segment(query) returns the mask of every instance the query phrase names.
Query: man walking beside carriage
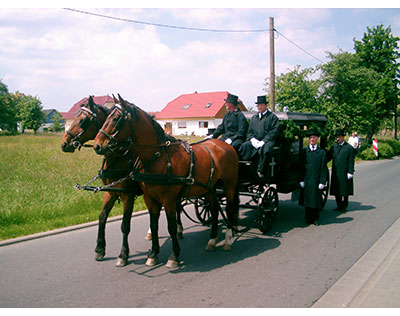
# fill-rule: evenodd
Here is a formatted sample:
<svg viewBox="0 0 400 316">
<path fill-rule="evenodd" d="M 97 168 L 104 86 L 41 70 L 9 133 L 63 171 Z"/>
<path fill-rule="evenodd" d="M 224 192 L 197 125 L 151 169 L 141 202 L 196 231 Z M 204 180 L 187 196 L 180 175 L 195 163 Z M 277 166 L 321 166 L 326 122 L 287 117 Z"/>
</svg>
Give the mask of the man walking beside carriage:
<svg viewBox="0 0 400 316">
<path fill-rule="evenodd" d="M 344 140 L 345 133 L 343 129 L 340 129 L 335 132 L 336 139 L 336 143 L 331 147 L 327 153 L 327 161 L 332 160 L 332 168 L 331 181 L 330 194 L 335 196 L 337 206 L 336 211 L 346 212 L 348 205 L 348 196 L 353 195 L 354 191 L 353 183 L 355 151 L 353 147 Z"/>
<path fill-rule="evenodd" d="M 305 209 L 305 219 L 307 224 L 313 224 L 317 226 L 319 225 L 319 214 L 323 206 L 323 202 L 321 190 L 325 188 L 329 175 L 329 171 L 328 171 L 325 151 L 318 146 L 318 142 L 320 134 L 316 129 L 310 129 L 308 133 L 310 143 L 308 147 L 304 148 L 301 153 L 300 160 L 300 180 L 301 194 L 299 204 L 304 205 Z"/>
<path fill-rule="evenodd" d="M 264 179 L 266 163 L 270 158 L 272 149 L 274 145 L 279 129 L 279 119 L 275 114 L 268 110 L 268 103 L 265 95 L 263 96 L 258 96 L 256 104 L 257 104 L 258 113 L 251 118 L 247 135 L 247 139 L 239 149 L 239 154 L 243 160 L 252 160 L 258 152 L 259 158 L 257 169 L 257 172 L 260 177 Z"/>
</svg>

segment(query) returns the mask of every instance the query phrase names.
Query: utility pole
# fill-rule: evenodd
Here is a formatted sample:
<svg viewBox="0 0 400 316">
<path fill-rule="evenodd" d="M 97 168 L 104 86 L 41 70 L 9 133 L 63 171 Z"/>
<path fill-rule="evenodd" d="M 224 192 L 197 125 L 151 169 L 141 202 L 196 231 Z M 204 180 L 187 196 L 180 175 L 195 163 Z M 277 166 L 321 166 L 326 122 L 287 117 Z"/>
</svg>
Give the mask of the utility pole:
<svg viewBox="0 0 400 316">
<path fill-rule="evenodd" d="M 270 16 L 269 20 L 270 40 L 270 109 L 273 113 L 275 110 L 275 66 L 274 45 L 274 18 Z"/>
</svg>

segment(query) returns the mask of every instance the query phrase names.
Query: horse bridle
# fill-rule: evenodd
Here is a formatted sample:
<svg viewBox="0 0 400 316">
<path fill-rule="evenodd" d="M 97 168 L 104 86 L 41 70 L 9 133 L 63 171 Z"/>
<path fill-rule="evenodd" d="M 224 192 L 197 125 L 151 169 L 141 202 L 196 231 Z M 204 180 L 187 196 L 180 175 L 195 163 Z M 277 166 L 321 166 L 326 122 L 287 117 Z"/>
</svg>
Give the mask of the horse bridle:
<svg viewBox="0 0 400 316">
<path fill-rule="evenodd" d="M 130 124 L 129 124 L 131 131 L 132 136 L 133 128 L 132 123 L 130 119 L 132 114 L 128 111 L 125 111 L 119 104 L 115 104 L 115 105 L 109 116 L 112 117 L 117 110 L 121 114 L 115 126 L 115 132 L 111 135 L 109 134 L 101 128 L 99 129 L 99 133 L 102 133 L 109 141 L 107 145 L 109 150 L 114 153 L 117 151 L 120 152 L 125 152 L 130 149 L 132 142 L 132 138 L 129 136 L 127 140 L 121 141 L 116 140 L 116 136 L 120 133 L 121 129 L 127 120 Z"/>
<path fill-rule="evenodd" d="M 85 107 L 82 107 L 80 111 L 77 114 L 78 117 L 82 112 L 85 116 L 86 117 L 84 119 L 80 121 L 79 126 L 81 130 L 78 134 L 74 134 L 68 130 L 65 132 L 72 137 L 71 141 L 72 145 L 75 149 L 82 147 L 82 145 L 80 141 L 80 137 L 84 134 L 91 124 L 94 123 L 99 130 L 101 127 L 98 122 L 97 117 L 97 111 L 98 107 L 96 107 L 96 112 L 94 112 L 89 109 Z M 92 115 L 90 116 L 90 118 L 88 114 Z"/>
</svg>

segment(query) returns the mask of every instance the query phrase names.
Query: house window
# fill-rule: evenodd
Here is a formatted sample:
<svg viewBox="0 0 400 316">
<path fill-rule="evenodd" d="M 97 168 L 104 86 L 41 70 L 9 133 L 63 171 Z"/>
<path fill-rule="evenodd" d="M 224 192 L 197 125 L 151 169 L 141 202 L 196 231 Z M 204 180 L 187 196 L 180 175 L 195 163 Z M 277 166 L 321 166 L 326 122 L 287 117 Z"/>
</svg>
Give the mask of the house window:
<svg viewBox="0 0 400 316">
<path fill-rule="evenodd" d="M 212 104 L 211 101 L 209 104 L 208 102 L 205 106 L 205 108 L 209 108 Z"/>
<path fill-rule="evenodd" d="M 190 109 L 188 108 L 192 105 L 191 104 L 187 104 L 182 108 L 186 110 L 186 109 Z"/>
<path fill-rule="evenodd" d="M 204 121 L 199 121 L 199 128 L 208 128 L 208 122 Z"/>
<path fill-rule="evenodd" d="M 178 128 L 186 128 L 186 121 L 179 121 L 178 124 Z"/>
</svg>

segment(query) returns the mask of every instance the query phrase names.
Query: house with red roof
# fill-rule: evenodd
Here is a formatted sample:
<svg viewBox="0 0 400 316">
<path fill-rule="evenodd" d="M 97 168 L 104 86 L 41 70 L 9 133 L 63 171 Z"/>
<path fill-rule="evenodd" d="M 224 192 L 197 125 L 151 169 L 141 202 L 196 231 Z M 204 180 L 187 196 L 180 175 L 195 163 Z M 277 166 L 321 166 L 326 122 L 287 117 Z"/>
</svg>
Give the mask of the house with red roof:
<svg viewBox="0 0 400 316">
<path fill-rule="evenodd" d="M 221 122 L 226 112 L 225 101 L 228 95 L 228 91 L 200 93 L 196 92 L 189 94 L 184 94 L 169 102 L 161 111 L 157 113 L 155 119 L 163 126 L 166 133 L 173 135 L 191 135 L 204 136 L 216 129 Z M 240 99 L 239 98 L 239 103 L 238 107 L 243 111 L 248 111 Z"/>
<path fill-rule="evenodd" d="M 75 117 L 77 112 L 80 110 L 81 106 L 87 103 L 89 98 L 90 97 L 84 97 L 84 98 L 74 104 L 68 112 L 62 113 L 61 112 L 62 117 L 65 121 L 65 130 L 69 129 Z M 110 108 L 114 106 L 115 105 L 114 100 L 113 98 L 107 95 L 103 95 L 105 96 L 93 96 L 94 103 Z"/>
</svg>

